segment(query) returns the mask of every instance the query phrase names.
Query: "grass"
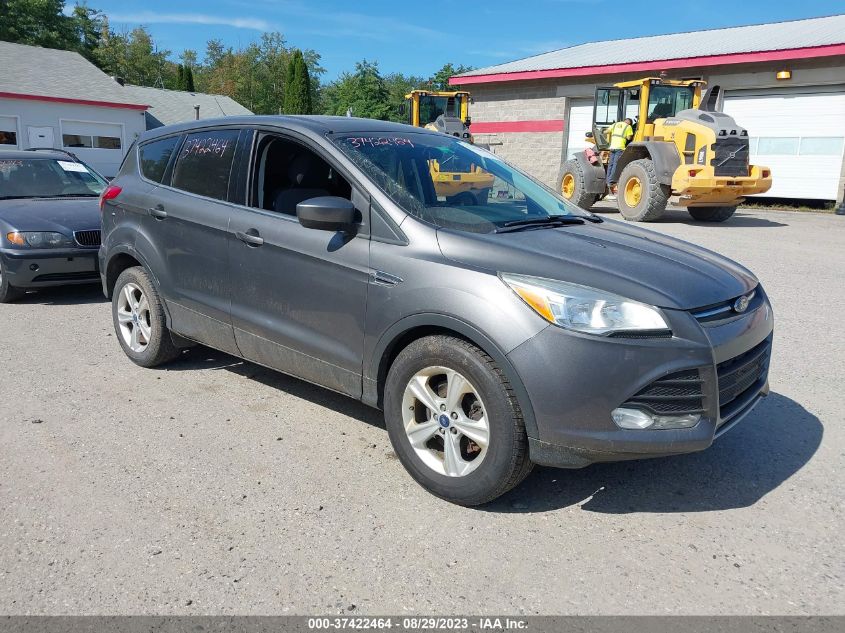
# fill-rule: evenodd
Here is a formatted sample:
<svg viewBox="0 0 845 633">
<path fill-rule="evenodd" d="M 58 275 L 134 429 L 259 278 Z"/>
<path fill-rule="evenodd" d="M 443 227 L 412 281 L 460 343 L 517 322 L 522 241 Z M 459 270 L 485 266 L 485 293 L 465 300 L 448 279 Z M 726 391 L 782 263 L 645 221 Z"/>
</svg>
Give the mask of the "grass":
<svg viewBox="0 0 845 633">
<path fill-rule="evenodd" d="M 746 209 L 766 211 L 791 211 L 825 213 L 834 213 L 836 209 L 836 203 L 831 201 L 817 200 L 802 200 L 775 198 L 755 198 L 748 199 L 740 205 L 739 209 Z"/>
</svg>

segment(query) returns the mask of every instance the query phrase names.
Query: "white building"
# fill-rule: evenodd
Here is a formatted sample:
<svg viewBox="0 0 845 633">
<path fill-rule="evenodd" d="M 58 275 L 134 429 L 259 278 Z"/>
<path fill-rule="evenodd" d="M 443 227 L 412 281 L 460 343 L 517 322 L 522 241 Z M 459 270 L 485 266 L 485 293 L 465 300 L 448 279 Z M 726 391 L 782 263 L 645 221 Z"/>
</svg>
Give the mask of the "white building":
<svg viewBox="0 0 845 633">
<path fill-rule="evenodd" d="M 125 153 L 137 137 L 146 129 L 196 118 L 195 105 L 199 105 L 199 117 L 204 118 L 251 113 L 228 97 L 122 85 L 75 52 L 0 42 L 0 149 L 58 148 L 70 151 L 109 178 L 115 175 Z"/>
<path fill-rule="evenodd" d="M 451 83 L 464 86 L 473 93 L 472 130 L 479 142 L 491 143 L 495 151 L 557 188 L 562 162 L 584 147 L 584 133 L 592 127 L 595 87 L 666 73 L 669 78 L 701 78 L 724 89 L 724 111 L 750 132 L 751 162 L 772 167 L 773 187 L 765 196 L 797 199 L 842 200 L 845 183 L 845 15 L 795 21 L 589 43 L 472 71 L 451 79 Z"/>
</svg>

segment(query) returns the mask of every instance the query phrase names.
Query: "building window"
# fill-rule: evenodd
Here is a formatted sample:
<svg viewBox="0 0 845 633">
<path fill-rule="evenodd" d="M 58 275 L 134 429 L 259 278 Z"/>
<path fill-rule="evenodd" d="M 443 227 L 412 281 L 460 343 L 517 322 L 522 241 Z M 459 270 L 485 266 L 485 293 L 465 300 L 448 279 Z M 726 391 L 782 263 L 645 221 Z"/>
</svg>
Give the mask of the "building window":
<svg viewBox="0 0 845 633">
<path fill-rule="evenodd" d="M 800 137 L 759 137 L 757 147 L 757 155 L 763 156 L 772 155 L 798 155 Z"/>
<path fill-rule="evenodd" d="M 845 143 L 845 138 L 841 137 L 804 137 L 801 139 L 799 155 L 822 156 L 842 156 Z"/>
<path fill-rule="evenodd" d="M 109 149 L 121 149 L 121 139 L 118 137 L 81 135 L 75 134 L 62 134 L 63 146 L 69 148 L 86 148 Z"/>
<path fill-rule="evenodd" d="M 0 145 L 10 145 L 17 146 L 17 133 L 14 131 L 0 131 Z"/>
</svg>

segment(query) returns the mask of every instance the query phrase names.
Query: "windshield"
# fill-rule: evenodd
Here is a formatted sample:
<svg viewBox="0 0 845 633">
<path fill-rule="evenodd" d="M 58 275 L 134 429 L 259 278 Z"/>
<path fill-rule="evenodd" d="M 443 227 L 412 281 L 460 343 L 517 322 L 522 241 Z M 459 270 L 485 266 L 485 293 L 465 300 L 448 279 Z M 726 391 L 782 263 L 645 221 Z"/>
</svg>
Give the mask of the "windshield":
<svg viewBox="0 0 845 633">
<path fill-rule="evenodd" d="M 546 220 L 566 216 L 582 218 L 588 215 L 558 196 L 546 187 L 487 151 L 453 137 L 430 134 L 408 133 L 400 135 L 332 135 L 331 140 L 377 185 L 398 205 L 414 216 L 441 227 L 480 233 L 494 232 L 514 222 Z"/>
<path fill-rule="evenodd" d="M 460 96 L 450 97 L 429 95 L 419 97 L 419 111 L 420 125 L 423 126 L 434 122 L 438 116 L 445 114 L 447 117 L 460 118 L 462 97 Z"/>
<path fill-rule="evenodd" d="M 683 110 L 692 108 L 693 97 L 694 92 L 692 87 L 665 86 L 652 86 L 649 96 L 647 118 L 647 122 L 652 123 L 657 119 L 675 116 L 679 112 Z"/>
<path fill-rule="evenodd" d="M 107 184 L 102 178 L 74 159 L 60 160 L 49 158 L 5 159 L 0 156 L 0 198 L 61 197 L 81 196 L 86 197 L 97 197 Z"/>
</svg>

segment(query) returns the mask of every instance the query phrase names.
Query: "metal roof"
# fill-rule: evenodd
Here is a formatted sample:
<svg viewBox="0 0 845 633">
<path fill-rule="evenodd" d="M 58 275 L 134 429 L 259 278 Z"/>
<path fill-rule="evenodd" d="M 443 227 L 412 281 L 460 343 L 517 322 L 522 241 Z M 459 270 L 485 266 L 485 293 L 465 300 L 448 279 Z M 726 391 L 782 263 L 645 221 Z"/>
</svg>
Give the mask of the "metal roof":
<svg viewBox="0 0 845 633">
<path fill-rule="evenodd" d="M 196 115 L 194 106 L 199 104 L 200 110 L 199 114 L 201 119 L 214 118 L 237 115 L 250 115 L 252 112 L 228 96 L 145 87 L 126 84 L 123 88 L 126 92 L 127 98 L 135 102 L 148 104 L 151 108 L 147 109 L 148 129 L 165 125 L 194 120 Z"/>
<path fill-rule="evenodd" d="M 456 77 L 470 77 L 484 75 L 588 67 L 651 61 L 668 60 L 825 46 L 845 43 L 845 15 L 833 16 L 782 22 L 616 40 L 586 43 L 506 63 L 485 67 L 461 74 Z"/>
<path fill-rule="evenodd" d="M 23 45 L 0 41 L 0 92 L 52 99 L 91 102 L 107 105 L 126 106 L 144 106 L 145 102 L 133 100 L 120 85 L 94 65 L 76 52 Z"/>
</svg>

